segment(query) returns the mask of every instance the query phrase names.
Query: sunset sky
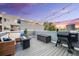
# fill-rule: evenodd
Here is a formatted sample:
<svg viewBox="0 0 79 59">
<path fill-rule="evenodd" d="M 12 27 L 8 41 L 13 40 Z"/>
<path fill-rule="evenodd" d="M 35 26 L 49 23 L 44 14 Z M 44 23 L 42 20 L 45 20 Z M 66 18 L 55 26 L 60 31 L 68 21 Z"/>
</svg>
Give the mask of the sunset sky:
<svg viewBox="0 0 79 59">
<path fill-rule="evenodd" d="M 77 18 L 79 18 L 79 4 L 73 4 L 59 3 L 0 3 L 0 13 L 4 12 L 4 13 L 13 15 L 20 16 L 23 18 L 25 18 L 39 21 L 47 21 L 52 22 L 50 21 L 54 22 L 58 22 L 60 21 L 71 20 Z"/>
</svg>

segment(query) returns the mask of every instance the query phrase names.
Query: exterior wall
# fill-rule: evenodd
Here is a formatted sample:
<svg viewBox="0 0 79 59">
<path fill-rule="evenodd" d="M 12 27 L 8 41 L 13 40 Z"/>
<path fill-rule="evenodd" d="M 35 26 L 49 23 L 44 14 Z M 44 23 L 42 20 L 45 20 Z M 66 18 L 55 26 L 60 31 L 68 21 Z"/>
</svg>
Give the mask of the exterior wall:
<svg viewBox="0 0 79 59">
<path fill-rule="evenodd" d="M 2 25 L 1 23 L 2 27 L 2 31 L 4 31 L 4 27 L 6 27 L 10 29 L 11 29 L 11 25 L 19 25 L 17 22 L 17 21 L 19 18 L 19 17 L 11 15 L 4 14 L 0 14 L 0 15 L 2 18 Z M 6 18 L 6 21 L 4 21 L 4 18 Z"/>
<path fill-rule="evenodd" d="M 23 30 L 28 27 L 25 26 L 27 26 L 26 22 L 22 21 L 21 21 L 20 25 L 20 29 Z"/>
<path fill-rule="evenodd" d="M 26 28 L 29 30 L 43 30 L 43 25 L 33 23 L 25 21 L 21 21 L 20 27 L 22 31 L 23 30 Z"/>
</svg>

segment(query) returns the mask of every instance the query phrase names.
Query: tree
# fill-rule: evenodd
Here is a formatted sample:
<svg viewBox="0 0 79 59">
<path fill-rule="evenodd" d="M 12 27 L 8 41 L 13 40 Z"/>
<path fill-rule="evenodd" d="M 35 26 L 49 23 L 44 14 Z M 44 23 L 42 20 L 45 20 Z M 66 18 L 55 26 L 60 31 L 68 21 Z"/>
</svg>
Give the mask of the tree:
<svg viewBox="0 0 79 59">
<path fill-rule="evenodd" d="M 44 23 L 44 30 L 48 30 L 51 31 L 56 30 L 55 24 L 54 24 L 50 22 L 51 23 Z"/>
</svg>

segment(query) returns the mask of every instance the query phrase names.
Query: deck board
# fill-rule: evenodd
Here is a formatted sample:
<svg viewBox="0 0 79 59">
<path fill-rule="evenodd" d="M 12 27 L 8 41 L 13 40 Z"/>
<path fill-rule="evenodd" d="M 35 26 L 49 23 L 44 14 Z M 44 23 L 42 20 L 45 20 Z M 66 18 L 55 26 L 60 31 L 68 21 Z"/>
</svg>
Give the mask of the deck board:
<svg viewBox="0 0 79 59">
<path fill-rule="evenodd" d="M 77 53 L 76 51 L 74 54 L 71 54 L 67 52 L 67 48 L 62 46 L 55 47 L 55 44 L 53 43 L 47 43 L 47 44 L 36 39 L 37 38 L 33 38 L 30 40 L 30 44 L 31 46 L 30 47 L 24 50 L 22 50 L 22 48 L 20 44 L 17 45 L 16 53 L 15 56 L 74 56 L 79 55 L 78 51 Z"/>
</svg>

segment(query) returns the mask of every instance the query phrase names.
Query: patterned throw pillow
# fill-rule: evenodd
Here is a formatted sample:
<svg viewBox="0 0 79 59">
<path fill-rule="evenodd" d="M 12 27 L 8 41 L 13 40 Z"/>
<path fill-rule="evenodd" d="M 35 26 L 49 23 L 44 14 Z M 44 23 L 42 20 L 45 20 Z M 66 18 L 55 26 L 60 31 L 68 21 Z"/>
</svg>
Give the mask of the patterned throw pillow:
<svg viewBox="0 0 79 59">
<path fill-rule="evenodd" d="M 3 38 L 4 41 L 10 41 L 12 39 L 8 38 Z"/>
</svg>

